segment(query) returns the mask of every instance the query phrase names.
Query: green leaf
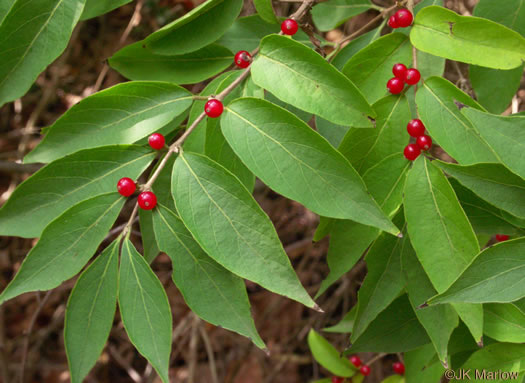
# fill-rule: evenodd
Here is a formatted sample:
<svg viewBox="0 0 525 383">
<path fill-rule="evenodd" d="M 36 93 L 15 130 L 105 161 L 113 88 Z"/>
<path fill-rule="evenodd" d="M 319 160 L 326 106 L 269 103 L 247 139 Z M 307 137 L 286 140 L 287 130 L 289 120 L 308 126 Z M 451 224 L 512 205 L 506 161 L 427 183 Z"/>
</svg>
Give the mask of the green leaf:
<svg viewBox="0 0 525 383">
<path fill-rule="evenodd" d="M 173 281 L 180 290 L 185 301 L 192 310 L 203 319 L 213 324 L 236 332 L 249 338 L 260 348 L 265 348 L 265 344 L 257 332 L 250 311 L 250 305 L 244 281 L 224 268 L 207 255 L 193 238 L 180 219 L 170 210 L 161 205 L 154 212 L 154 220 L 155 232 L 160 248 L 171 258 L 173 265 Z"/>
<path fill-rule="evenodd" d="M 265 99 L 270 102 L 290 112 L 303 121 L 308 124 L 312 118 L 312 114 L 304 111 L 282 101 L 276 97 L 271 93 L 265 91 Z"/>
<path fill-rule="evenodd" d="M 144 257 L 150 265 L 158 255 L 160 251 L 154 234 L 153 221 L 152 211 L 150 210 L 139 209 L 138 216 L 139 214 L 139 221 L 142 244 L 144 255 Z"/>
<path fill-rule="evenodd" d="M 37 2 L 30 0 L 11 0 L 13 3 L 3 19 L 0 30 L 0 107 L 7 102 L 12 101 L 24 95 L 29 89 L 40 73 L 64 51 L 74 28 L 82 13 L 86 0 L 41 0 Z M 2 5 L 3 11 L 7 12 L 7 7 Z M 2 0 L 3 4 L 10 2 Z"/>
<path fill-rule="evenodd" d="M 145 39 L 145 43 L 147 47 L 157 54 L 172 55 L 178 55 L 196 51 L 218 40 L 230 27 L 238 16 L 242 8 L 243 0 L 208 0 L 188 13 L 152 34 Z"/>
<path fill-rule="evenodd" d="M 369 45 L 373 41 L 377 40 L 381 36 L 381 32 L 386 22 L 385 20 L 380 26 L 375 29 L 368 32 L 352 40 L 347 44 L 335 55 L 331 61 L 331 64 L 341 71 L 347 62 L 358 52 Z"/>
<path fill-rule="evenodd" d="M 345 351 L 345 354 L 360 352 L 381 352 L 392 353 L 408 351 L 419 347 L 430 342 L 430 341 L 424 329 L 419 323 L 417 318 L 406 295 L 403 295 L 398 298 L 374 320 L 363 334 L 353 343 L 349 350 Z"/>
<path fill-rule="evenodd" d="M 343 69 L 343 73 L 365 94 L 369 102 L 373 103 L 385 96 L 389 94 L 385 85 L 388 80 L 393 77 L 392 70 L 393 65 L 397 63 L 403 63 L 409 67 L 412 59 L 412 49 L 408 37 L 400 33 L 390 33 L 373 42 L 353 56 L 346 64 Z"/>
<path fill-rule="evenodd" d="M 525 218 L 525 180 L 516 175 L 500 164 L 479 164 L 468 166 L 464 166 L 437 161 L 432 162 L 448 174 L 456 179 L 464 186 L 471 190 L 484 200 L 497 207 L 507 211 L 512 214 L 518 217 Z"/>
<path fill-rule="evenodd" d="M 273 9 L 271 0 L 254 0 L 253 3 L 259 16 L 265 21 L 269 23 L 274 23 L 274 24 L 278 23 L 278 20 Z"/>
<path fill-rule="evenodd" d="M 351 377 L 357 372 L 351 364 L 347 358 L 341 356 L 340 352 L 335 349 L 327 340 L 311 328 L 308 335 L 308 344 L 313 356 L 318 363 L 334 375 L 342 377 Z"/>
<path fill-rule="evenodd" d="M 323 2 L 314 6 L 311 11 L 315 26 L 321 31 L 325 32 L 336 28 L 352 17 L 368 10 L 374 7 L 369 0 L 328 0 L 330 1 Z"/>
<path fill-rule="evenodd" d="M 172 178 L 172 190 L 177 210 L 182 220 L 204 251 L 222 266 L 241 277 L 248 279 L 276 293 L 286 296 L 310 307 L 317 307 L 298 279 L 269 219 L 247 190 L 234 175 L 218 164 L 203 156 L 186 152 L 180 154 L 175 163 Z"/>
<path fill-rule="evenodd" d="M 232 64 L 234 55 L 228 49 L 216 44 L 212 44 L 190 53 L 182 55 L 170 55 L 167 51 L 166 55 L 156 54 L 145 47 L 144 42 L 140 41 L 139 42 L 129 45 L 120 50 L 109 59 L 109 65 L 127 78 L 131 80 L 164 81 L 180 84 L 194 84 L 205 80 L 221 72 Z"/>
<path fill-rule="evenodd" d="M 402 152 L 409 141 L 406 132 L 406 123 L 410 120 L 411 116 L 409 106 L 405 96 L 388 96 L 376 102 L 373 106 L 377 113 L 376 127 L 373 129 L 363 129 L 351 128 L 345 136 L 339 147 L 339 151 L 346 157 L 361 175 L 368 169 L 392 154 Z"/>
<path fill-rule="evenodd" d="M 407 383 L 434 382 L 439 382 L 445 369 L 440 363 L 431 363 L 436 353 L 432 344 L 429 344 L 415 350 L 409 351 L 404 354 L 404 360 L 406 368 L 405 375 Z"/>
<path fill-rule="evenodd" d="M 365 127 L 372 126 L 369 117 L 375 117 L 375 113 L 367 102 L 363 95 L 355 85 L 326 61 L 318 54 L 309 48 L 284 36 L 272 35 L 264 38 L 261 42 L 261 49 L 251 66 L 253 79 L 256 84 L 266 89 L 283 101 L 304 110 L 315 114 L 337 124 Z"/>
<path fill-rule="evenodd" d="M 96 17 L 109 12 L 126 4 L 133 0 L 86 0 L 84 9 L 80 19 L 85 20 Z"/>
<path fill-rule="evenodd" d="M 525 342 L 525 314 L 520 311 L 517 307 L 512 304 L 509 303 L 505 304 L 484 304 L 484 333 L 488 336 L 499 341 L 515 343 L 521 343 Z"/>
<path fill-rule="evenodd" d="M 415 162 L 408 174 L 405 186 L 405 196 L 404 200 L 405 214 L 411 242 L 421 263 L 431 282 L 438 292 L 445 291 L 463 271 L 479 251 L 478 243 L 471 226 L 455 195 L 453 190 L 442 171 L 430 163 L 424 156 L 420 156 Z"/>
<path fill-rule="evenodd" d="M 351 333 L 353 328 L 355 317 L 357 310 L 357 305 L 354 305 L 353 307 L 337 324 L 323 329 L 324 332 L 345 333 Z"/>
<path fill-rule="evenodd" d="M 118 283 L 118 256 L 120 237 L 106 248 L 102 254 L 80 275 L 69 297 L 65 316 L 64 333 L 64 342 L 68 359 L 72 383 L 81 383 L 94 365 L 99 357 L 109 336 L 116 310 Z"/>
<path fill-rule="evenodd" d="M 154 132 L 170 122 L 178 115 L 182 113 L 191 105 L 192 99 L 191 93 L 185 89 L 173 84 L 159 82 L 127 82 L 102 91 L 80 101 L 59 118 L 53 125 L 46 130 L 46 134 L 38 146 L 24 158 L 24 162 L 49 162 L 82 149 L 98 147 L 115 144 L 130 144 Z"/>
<path fill-rule="evenodd" d="M 474 9 L 474 16 L 486 18 L 506 26 L 516 31 L 522 35 L 525 35 L 525 0 L 509 0 L 502 2 L 495 2 L 491 0 L 479 0 L 479 1 Z"/>
<path fill-rule="evenodd" d="M 426 331 L 432 342 L 442 364 L 447 366 L 448 352 L 448 344 L 452 333 L 459 323 L 458 315 L 451 305 L 442 305 L 431 307 L 421 310 L 416 308 L 437 293 L 431 283 L 408 240 L 404 240 L 402 251 L 402 268 L 405 276 L 407 293 L 412 306 L 419 321 Z"/>
<path fill-rule="evenodd" d="M 511 69 L 521 65 L 525 58 L 525 39 L 518 33 L 502 25 L 489 20 L 470 16 L 461 16 L 454 12 L 442 7 L 432 6 L 424 9 L 416 15 L 410 35 L 411 42 L 419 50 L 448 59 L 496 69 Z"/>
<path fill-rule="evenodd" d="M 500 161 L 513 172 L 525 179 L 525 162 L 521 160 L 521 155 L 525 146 L 525 116 L 514 116 L 506 117 L 488 114 L 468 108 L 464 108 L 462 112 L 472 123 L 476 130 L 492 149 Z"/>
<path fill-rule="evenodd" d="M 461 164 L 466 165 L 483 162 L 498 162 L 493 152 L 475 130 L 470 122 L 460 111 L 456 102 L 482 110 L 482 107 L 451 83 L 440 77 L 431 77 L 424 82 L 417 92 L 416 101 L 420 117 L 433 139 L 451 156 Z"/>
<path fill-rule="evenodd" d="M 266 101 L 253 98 L 237 99 L 228 106 L 221 120 L 223 134 L 235 152 L 253 173 L 274 190 L 283 195 L 299 202 L 320 215 L 353 220 L 367 225 L 371 225 L 397 235 L 399 231 L 382 212 L 378 205 L 368 194 L 363 181 L 343 156 L 318 134 L 294 115 Z"/>
<path fill-rule="evenodd" d="M 446 291 L 428 301 L 429 304 L 453 302 L 488 303 L 505 303 L 512 302 L 525 297 L 525 286 L 522 282 L 525 268 L 525 238 L 520 238 L 499 243 L 482 251 Z"/>
<path fill-rule="evenodd" d="M 157 372 L 164 383 L 169 383 L 168 371 L 171 348 L 172 328 L 172 316 L 167 296 L 162 284 L 143 257 L 139 254 L 129 239 L 125 239 L 122 245 L 121 262 L 120 266 L 118 302 L 123 324 L 130 340 L 136 348 L 149 362 Z"/>
<path fill-rule="evenodd" d="M 39 240 L 26 257 L 14 278 L 3 291 L 0 295 L 0 303 L 26 292 L 41 290 L 49 290 L 58 286 L 64 281 L 76 275 L 93 255 L 115 221 L 125 201 L 118 193 L 104 194 L 79 203 L 67 210 L 45 228 Z"/>
<path fill-rule="evenodd" d="M 344 137 L 350 128 L 345 126 L 338 125 L 326 120 L 316 116 L 315 121 L 316 129 L 320 135 L 324 137 L 330 144 L 336 148 L 340 145 Z"/>
<path fill-rule="evenodd" d="M 106 193 L 115 191 L 118 180 L 123 177 L 129 177 L 135 179 L 147 168 L 156 155 L 150 150 L 136 146 L 109 146 L 100 148 L 84 150 L 55 161 L 49 164 L 19 185 L 8 200 L 0 210 L 0 234 L 24 237 L 39 237 L 43 229 L 53 220 L 74 205 L 84 200 Z"/>
<path fill-rule="evenodd" d="M 399 375 L 392 375 L 388 377 L 381 381 L 381 383 L 405 383 L 405 379 L 403 376 Z"/>
</svg>

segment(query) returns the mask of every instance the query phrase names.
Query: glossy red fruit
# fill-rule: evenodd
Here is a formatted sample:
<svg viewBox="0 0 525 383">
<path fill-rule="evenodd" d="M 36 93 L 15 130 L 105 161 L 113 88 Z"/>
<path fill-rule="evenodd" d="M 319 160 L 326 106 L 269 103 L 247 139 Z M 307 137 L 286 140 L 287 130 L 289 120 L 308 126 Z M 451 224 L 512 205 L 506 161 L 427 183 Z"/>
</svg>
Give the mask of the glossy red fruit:
<svg viewBox="0 0 525 383">
<path fill-rule="evenodd" d="M 234 62 L 237 67 L 242 68 L 246 68 L 250 65 L 252 61 L 252 57 L 249 52 L 242 50 L 238 52 L 237 52 L 234 58 Z"/>
<path fill-rule="evenodd" d="M 412 119 L 407 125 L 407 131 L 409 135 L 415 138 L 424 135 L 425 131 L 425 127 L 423 123 L 420 119 Z"/>
<path fill-rule="evenodd" d="M 426 135 L 422 135 L 417 138 L 416 143 L 420 149 L 425 151 L 429 149 L 432 145 L 432 140 L 430 136 Z"/>
<path fill-rule="evenodd" d="M 362 365 L 360 369 L 360 373 L 365 376 L 368 376 L 370 374 L 371 370 L 369 366 L 365 365 Z"/>
<path fill-rule="evenodd" d="M 157 150 L 164 148 L 165 144 L 165 138 L 162 134 L 158 133 L 153 133 L 153 134 L 149 136 L 148 141 L 149 144 L 152 149 Z"/>
<path fill-rule="evenodd" d="M 404 64 L 400 63 L 398 63 L 394 65 L 392 71 L 395 77 L 400 79 L 404 81 L 407 69 L 407 68 Z"/>
<path fill-rule="evenodd" d="M 393 94 L 397 94 L 401 93 L 404 87 L 404 81 L 396 77 L 390 79 L 387 83 L 387 88 L 389 92 Z"/>
<path fill-rule="evenodd" d="M 400 27 L 396 19 L 395 15 L 393 15 L 389 18 L 388 23 L 388 24 L 392 29 L 396 29 Z"/>
<path fill-rule="evenodd" d="M 299 27 L 298 24 L 295 20 L 291 19 L 287 19 L 282 22 L 281 26 L 281 30 L 283 34 L 288 35 L 293 35 L 297 32 Z"/>
<path fill-rule="evenodd" d="M 216 118 L 220 116 L 222 113 L 224 109 L 222 102 L 216 99 L 210 99 L 205 105 L 205 111 L 206 115 L 212 118 Z"/>
<path fill-rule="evenodd" d="M 419 71 L 417 69 L 411 68 L 409 70 L 408 68 L 405 74 L 405 82 L 409 85 L 413 85 L 417 84 L 420 80 L 421 79 L 421 75 Z"/>
<path fill-rule="evenodd" d="M 508 240 L 509 240 L 510 236 L 509 235 L 501 234 L 496 234 L 496 241 L 501 242 Z"/>
<path fill-rule="evenodd" d="M 392 366 L 394 372 L 400 375 L 404 375 L 405 371 L 405 367 L 403 363 L 399 362 L 394 362 Z"/>
<path fill-rule="evenodd" d="M 154 208 L 155 207 L 157 203 L 157 199 L 154 193 L 150 191 L 139 193 L 138 200 L 139 207 L 145 210 L 150 210 Z"/>
<path fill-rule="evenodd" d="M 405 147 L 404 152 L 404 157 L 411 161 L 415 160 L 420 154 L 421 153 L 421 149 L 415 144 L 409 144 Z"/>
<path fill-rule="evenodd" d="M 344 382 L 344 378 L 335 376 L 332 376 L 331 382 L 334 383 L 342 383 Z"/>
<path fill-rule="evenodd" d="M 407 9 L 404 8 L 397 11 L 394 16 L 399 27 L 407 27 L 411 25 L 413 21 L 413 16 L 411 12 Z"/>
<path fill-rule="evenodd" d="M 129 197 L 130 196 L 134 193 L 136 189 L 136 184 L 131 178 L 125 177 L 119 180 L 117 184 L 117 189 L 119 193 L 120 194 L 125 197 Z"/>
<path fill-rule="evenodd" d="M 359 368 L 361 366 L 362 362 L 358 355 L 353 355 L 349 357 L 349 361 L 356 367 Z"/>
</svg>

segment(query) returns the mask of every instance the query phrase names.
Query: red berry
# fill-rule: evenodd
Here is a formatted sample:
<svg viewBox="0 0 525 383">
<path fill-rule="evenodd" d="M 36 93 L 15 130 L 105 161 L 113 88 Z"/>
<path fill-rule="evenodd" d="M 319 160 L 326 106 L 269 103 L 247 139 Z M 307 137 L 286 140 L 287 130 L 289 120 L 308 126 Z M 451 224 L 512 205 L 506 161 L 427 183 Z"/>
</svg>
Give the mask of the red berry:
<svg viewBox="0 0 525 383">
<path fill-rule="evenodd" d="M 389 92 L 393 94 L 397 94 L 401 93 L 404 88 L 404 84 L 402 80 L 396 77 L 390 79 L 387 83 L 387 88 Z"/>
<path fill-rule="evenodd" d="M 400 63 L 398 63 L 394 65 L 392 71 L 395 77 L 400 79 L 404 81 L 407 69 L 407 68 L 404 64 Z"/>
<path fill-rule="evenodd" d="M 208 116 L 212 118 L 216 118 L 220 116 L 222 113 L 224 109 L 222 102 L 216 99 L 210 99 L 205 105 L 205 112 Z"/>
<path fill-rule="evenodd" d="M 409 85 L 413 85 L 417 84 L 420 80 L 421 78 L 421 74 L 420 73 L 417 69 L 411 68 L 407 70 L 405 76 L 405 82 Z"/>
<path fill-rule="evenodd" d="M 404 8 L 397 11 L 394 16 L 399 27 L 407 27 L 411 25 L 413 21 L 413 16 L 411 12 L 407 9 Z"/>
<path fill-rule="evenodd" d="M 150 191 L 139 193 L 138 200 L 139 207 L 145 210 L 149 210 L 153 209 L 156 205 L 157 203 L 157 199 L 154 193 Z"/>
<path fill-rule="evenodd" d="M 291 19 L 287 19 L 282 22 L 281 26 L 281 30 L 283 34 L 288 35 L 293 35 L 297 32 L 299 27 L 297 22 L 295 20 Z"/>
<path fill-rule="evenodd" d="M 409 135 L 416 138 L 425 134 L 425 127 L 423 123 L 420 119 L 412 119 L 407 125 L 407 131 Z"/>
<path fill-rule="evenodd" d="M 157 150 L 164 148 L 165 144 L 165 138 L 162 134 L 158 133 L 153 133 L 153 134 L 149 136 L 148 141 L 149 144 L 152 149 Z"/>
<path fill-rule="evenodd" d="M 246 68 L 251 64 L 252 58 L 252 57 L 249 52 L 243 50 L 238 52 L 237 52 L 234 58 L 235 65 L 240 68 Z"/>
<path fill-rule="evenodd" d="M 395 373 L 399 374 L 400 375 L 404 375 L 405 371 L 405 367 L 403 363 L 399 362 L 394 362 L 392 366 Z"/>
<path fill-rule="evenodd" d="M 334 383 L 342 383 L 344 382 L 344 378 L 335 376 L 332 376 L 331 382 Z"/>
<path fill-rule="evenodd" d="M 362 365 L 364 366 L 361 366 L 360 371 L 362 375 L 367 376 L 370 374 L 371 370 L 369 366 L 365 365 Z"/>
<path fill-rule="evenodd" d="M 432 144 L 432 140 L 430 136 L 426 135 L 422 135 L 417 138 L 416 142 L 418 146 L 421 150 L 429 150 Z"/>
<path fill-rule="evenodd" d="M 420 147 L 415 144 L 409 144 L 405 147 L 404 152 L 404 157 L 411 161 L 415 160 L 420 154 L 421 152 Z"/>
<path fill-rule="evenodd" d="M 353 355 L 349 357 L 350 362 L 356 367 L 359 368 L 361 366 L 362 362 L 358 355 Z"/>
<path fill-rule="evenodd" d="M 120 194 L 125 197 L 129 197 L 130 196 L 134 193 L 136 189 L 136 184 L 131 178 L 125 177 L 119 180 L 117 184 L 117 189 L 119 193 Z"/>
<path fill-rule="evenodd" d="M 396 29 L 400 27 L 400 25 L 398 23 L 395 15 L 392 15 L 389 19 L 388 24 L 392 29 Z"/>
<path fill-rule="evenodd" d="M 501 234 L 496 234 L 496 241 L 498 242 L 502 242 L 504 241 L 509 240 L 510 236 L 509 235 Z"/>
</svg>

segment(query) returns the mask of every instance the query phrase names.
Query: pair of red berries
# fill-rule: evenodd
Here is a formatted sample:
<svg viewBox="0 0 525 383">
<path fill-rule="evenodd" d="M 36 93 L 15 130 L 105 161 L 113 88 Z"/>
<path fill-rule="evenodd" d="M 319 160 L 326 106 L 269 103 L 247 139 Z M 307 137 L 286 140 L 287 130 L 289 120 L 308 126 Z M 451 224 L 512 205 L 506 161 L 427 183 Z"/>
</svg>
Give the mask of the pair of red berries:
<svg viewBox="0 0 525 383">
<path fill-rule="evenodd" d="M 351 355 L 348 360 L 357 368 L 359 368 L 361 374 L 365 376 L 369 375 L 371 371 L 370 367 L 367 365 L 363 365 L 361 360 L 359 356 L 355 355 Z"/>
<path fill-rule="evenodd" d="M 404 88 L 405 83 L 409 85 L 414 85 L 418 83 L 421 78 L 421 74 L 417 69 L 413 68 L 407 68 L 403 63 L 398 63 L 393 66 L 392 73 L 393 71 L 394 77 L 387 82 L 387 88 L 391 94 L 398 94 L 402 92 Z"/>
<path fill-rule="evenodd" d="M 426 151 L 430 148 L 432 144 L 432 140 L 430 136 L 424 134 L 425 132 L 425 127 L 422 121 L 418 119 L 412 119 L 407 125 L 407 130 L 408 134 L 416 139 L 416 143 L 407 145 L 404 150 L 404 156 L 409 160 L 413 161 L 420 155 L 422 150 Z"/>
<path fill-rule="evenodd" d="M 510 239 L 510 237 L 509 235 L 501 234 L 496 234 L 496 236 L 495 237 L 497 242 L 501 242 L 506 241 Z"/>
<path fill-rule="evenodd" d="M 413 16 L 411 12 L 407 9 L 403 8 L 404 9 L 399 9 L 396 13 L 389 18 L 388 25 L 392 28 L 394 29 L 408 27 L 412 24 L 413 20 Z"/>
<path fill-rule="evenodd" d="M 140 193 L 137 200 L 139 207 L 145 210 L 150 210 L 154 208 L 157 203 L 157 199 L 154 193 L 150 191 L 146 191 Z M 125 177 L 119 180 L 117 184 L 117 189 L 120 194 L 125 197 L 131 196 L 136 190 L 136 184 L 131 178 Z"/>
</svg>

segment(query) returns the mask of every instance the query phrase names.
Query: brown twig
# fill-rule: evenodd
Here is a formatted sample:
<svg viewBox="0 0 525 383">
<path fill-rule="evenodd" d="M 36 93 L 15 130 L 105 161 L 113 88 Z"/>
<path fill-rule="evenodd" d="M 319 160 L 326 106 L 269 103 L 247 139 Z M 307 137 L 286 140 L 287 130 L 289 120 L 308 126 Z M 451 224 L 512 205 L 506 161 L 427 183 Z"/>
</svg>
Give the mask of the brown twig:
<svg viewBox="0 0 525 383">
<path fill-rule="evenodd" d="M 127 373 L 130 378 L 136 383 L 141 383 L 143 382 L 142 378 L 138 372 L 125 360 L 119 352 L 113 345 L 109 344 L 108 345 L 108 349 L 110 354 L 115 360 Z"/>
<path fill-rule="evenodd" d="M 210 340 L 202 321 L 200 321 L 199 326 L 199 332 L 203 340 L 207 355 L 210 367 L 211 375 L 212 379 L 212 383 L 219 383 L 213 348 Z"/>
</svg>

